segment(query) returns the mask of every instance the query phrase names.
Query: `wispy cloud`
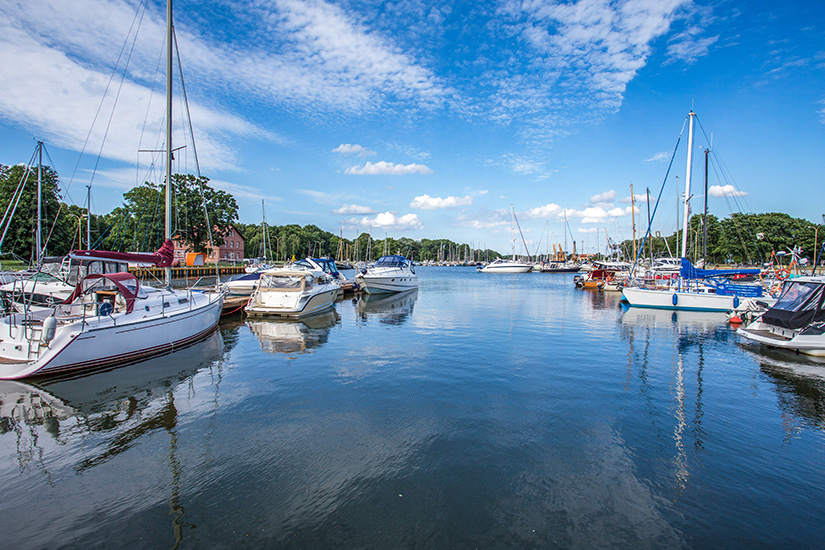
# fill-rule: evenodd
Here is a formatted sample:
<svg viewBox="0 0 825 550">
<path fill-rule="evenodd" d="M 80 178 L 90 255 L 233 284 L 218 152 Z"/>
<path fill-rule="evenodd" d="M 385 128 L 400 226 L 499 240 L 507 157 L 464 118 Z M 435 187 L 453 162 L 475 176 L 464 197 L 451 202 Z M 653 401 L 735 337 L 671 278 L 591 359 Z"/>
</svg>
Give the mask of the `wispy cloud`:
<svg viewBox="0 0 825 550">
<path fill-rule="evenodd" d="M 643 161 L 648 162 L 665 162 L 669 160 L 671 156 L 671 153 L 665 152 L 659 152 L 648 158 Z"/>
<path fill-rule="evenodd" d="M 525 219 L 546 219 L 551 218 L 558 219 L 563 216 L 563 210 L 561 206 L 553 203 L 550 203 L 543 206 L 533 208 L 522 214 Z"/>
<path fill-rule="evenodd" d="M 376 163 L 366 162 L 365 166 L 356 166 L 345 169 L 345 173 L 349 175 L 386 175 L 423 174 L 431 174 L 434 172 L 425 165 L 415 164 L 402 165 L 384 161 L 380 161 Z"/>
<path fill-rule="evenodd" d="M 732 185 L 728 184 L 723 186 L 717 185 L 713 185 L 709 187 L 708 192 L 710 196 L 719 198 L 722 197 L 740 197 L 747 196 L 748 193 L 737 189 Z"/>
<path fill-rule="evenodd" d="M 335 153 L 346 154 L 354 154 L 362 157 L 365 156 L 375 156 L 376 152 L 357 144 L 342 144 L 337 147 L 331 150 Z"/>
<path fill-rule="evenodd" d="M 618 194 L 615 190 L 610 190 L 591 196 L 590 199 L 590 203 L 608 203 L 614 201 Z"/>
<path fill-rule="evenodd" d="M 453 208 L 459 206 L 465 206 L 473 203 L 473 197 L 469 196 L 461 197 L 449 196 L 445 198 L 437 197 L 432 197 L 426 194 L 414 198 L 409 207 L 427 210 L 431 210 L 445 208 Z"/>
</svg>

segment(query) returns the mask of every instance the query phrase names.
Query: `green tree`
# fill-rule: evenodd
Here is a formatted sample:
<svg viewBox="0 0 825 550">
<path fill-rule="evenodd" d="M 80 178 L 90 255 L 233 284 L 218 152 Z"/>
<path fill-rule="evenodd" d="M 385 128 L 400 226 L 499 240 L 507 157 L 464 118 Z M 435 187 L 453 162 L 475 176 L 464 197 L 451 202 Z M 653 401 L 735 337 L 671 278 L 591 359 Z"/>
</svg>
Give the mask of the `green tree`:
<svg viewBox="0 0 825 550">
<path fill-rule="evenodd" d="M 0 164 L 0 202 L 3 206 L 3 212 L 9 206 L 8 213 L 10 217 L 13 207 L 12 200 L 18 187 L 22 183 L 22 190 L 0 250 L 12 253 L 23 259 L 29 260 L 34 258 L 35 233 L 37 220 L 37 168 L 28 170 L 25 165 L 6 166 Z M 61 208 L 58 173 L 46 165 L 41 168 L 41 232 L 45 253 L 50 254 L 65 254 L 71 246 L 73 234 L 69 217 Z"/>
</svg>

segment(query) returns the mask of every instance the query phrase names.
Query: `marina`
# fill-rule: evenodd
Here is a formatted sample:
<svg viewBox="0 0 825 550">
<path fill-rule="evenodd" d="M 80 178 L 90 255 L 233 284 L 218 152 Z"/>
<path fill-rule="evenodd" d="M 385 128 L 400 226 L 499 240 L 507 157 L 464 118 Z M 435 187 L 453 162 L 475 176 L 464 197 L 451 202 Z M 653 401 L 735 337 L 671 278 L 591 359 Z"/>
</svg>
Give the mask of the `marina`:
<svg viewBox="0 0 825 550">
<path fill-rule="evenodd" d="M 208 338 L 186 348 L 144 362 L 92 374 L 0 382 L 0 477 L 6 490 L 0 509 L 6 529 L 4 545 L 15 548 L 112 546 L 125 547 L 231 547 L 328 548 L 499 547 L 730 548 L 819 546 L 825 513 L 820 503 L 825 474 L 820 466 L 825 446 L 825 365 L 818 359 L 762 347 L 738 336 L 721 313 L 621 307 L 621 293 L 576 289 L 572 274 L 482 274 L 471 268 L 418 267 L 419 288 L 406 293 L 348 296 L 325 313 L 293 321 L 226 317 Z"/>
</svg>

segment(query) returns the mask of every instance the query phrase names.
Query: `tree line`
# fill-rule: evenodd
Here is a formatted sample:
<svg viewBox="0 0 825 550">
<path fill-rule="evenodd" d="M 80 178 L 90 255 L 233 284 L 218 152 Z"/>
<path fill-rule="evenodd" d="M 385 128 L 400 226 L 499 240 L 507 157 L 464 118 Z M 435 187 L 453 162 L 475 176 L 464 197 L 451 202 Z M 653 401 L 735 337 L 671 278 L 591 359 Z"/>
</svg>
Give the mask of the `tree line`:
<svg viewBox="0 0 825 550">
<path fill-rule="evenodd" d="M 123 203 L 108 214 L 91 215 L 91 244 L 87 236 L 87 210 L 64 202 L 60 192 L 58 173 L 46 165 L 41 170 L 42 197 L 41 201 L 42 235 L 47 239 L 46 254 L 63 255 L 74 249 L 85 248 L 124 251 L 151 251 L 161 247 L 164 231 L 164 193 L 160 185 L 147 181 L 125 193 Z M 701 214 L 692 215 L 689 225 L 689 257 L 695 261 L 705 256 L 707 262 L 719 264 L 729 262 L 755 264 L 770 261 L 773 252 L 786 251 L 795 247 L 801 248 L 801 255 L 812 261 L 825 236 L 825 227 L 784 213 L 736 214 L 723 219 L 708 214 L 705 224 Z M 502 256 L 497 251 L 479 248 L 447 239 L 373 238 L 366 231 L 353 239 L 346 239 L 313 225 L 288 224 L 268 226 L 267 258 L 275 261 L 314 255 L 354 261 L 375 259 L 384 254 L 401 254 L 419 261 L 491 261 Z M 210 187 L 208 178 L 185 174 L 173 174 L 172 179 L 174 185 L 172 225 L 173 235 L 199 252 L 207 252 L 212 243 L 219 246 L 233 226 L 244 236 L 244 257 L 249 258 L 263 257 L 264 235 L 261 224 L 246 224 L 238 222 L 237 203 L 231 194 Z M 14 256 L 26 263 L 32 263 L 36 220 L 36 170 L 27 171 L 24 165 L 0 166 L 0 204 L 4 205 L 7 220 L 14 204 L 14 215 L 0 242 L 0 253 Z M 639 252 L 642 258 L 681 254 L 681 230 L 669 236 L 653 235 Z M 625 240 L 612 251 L 632 261 L 633 240 Z M 23 191 L 15 198 L 21 182 Z M 204 215 L 204 203 L 209 220 Z"/>
</svg>

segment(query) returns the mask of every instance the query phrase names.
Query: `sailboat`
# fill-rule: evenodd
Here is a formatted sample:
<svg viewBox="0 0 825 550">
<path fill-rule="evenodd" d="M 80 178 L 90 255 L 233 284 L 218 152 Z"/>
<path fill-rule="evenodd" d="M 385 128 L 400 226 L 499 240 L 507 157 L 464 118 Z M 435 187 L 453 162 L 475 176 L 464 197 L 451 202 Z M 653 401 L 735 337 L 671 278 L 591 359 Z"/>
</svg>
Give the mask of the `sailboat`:
<svg viewBox="0 0 825 550">
<path fill-rule="evenodd" d="M 533 267 L 532 263 L 519 261 L 516 259 L 515 250 L 515 239 L 514 212 L 513 205 L 511 205 L 511 222 L 512 244 L 512 256 L 510 260 L 500 258 L 485 266 L 477 270 L 484 273 L 524 273 L 532 271 Z"/>
<path fill-rule="evenodd" d="M 136 254 L 91 250 L 74 251 L 71 256 L 76 258 L 153 263 L 165 269 L 165 288 L 154 288 L 142 286 L 135 276 L 127 272 L 88 274 L 78 282 L 72 294 L 62 303 L 40 311 L 27 310 L 0 319 L 0 379 L 13 379 L 116 366 L 164 353 L 200 340 L 216 329 L 225 295 L 220 292 L 206 292 L 190 289 L 172 289 L 171 284 L 171 267 L 174 256 L 174 245 L 171 239 L 172 109 L 172 0 L 168 0 L 167 9 L 166 179 L 165 242 L 155 254 Z"/>
<path fill-rule="evenodd" d="M 758 298 L 762 296 L 763 290 L 762 286 L 731 283 L 728 277 L 739 275 L 760 275 L 760 269 L 709 270 L 696 268 L 687 257 L 690 190 L 694 119 L 696 115 L 691 109 L 689 116 L 686 179 L 682 239 L 681 262 L 679 276 L 671 279 L 669 287 L 652 289 L 628 285 L 623 288 L 622 300 L 632 307 L 642 307 L 675 310 L 706 311 L 727 311 L 739 307 L 742 298 Z"/>
</svg>

